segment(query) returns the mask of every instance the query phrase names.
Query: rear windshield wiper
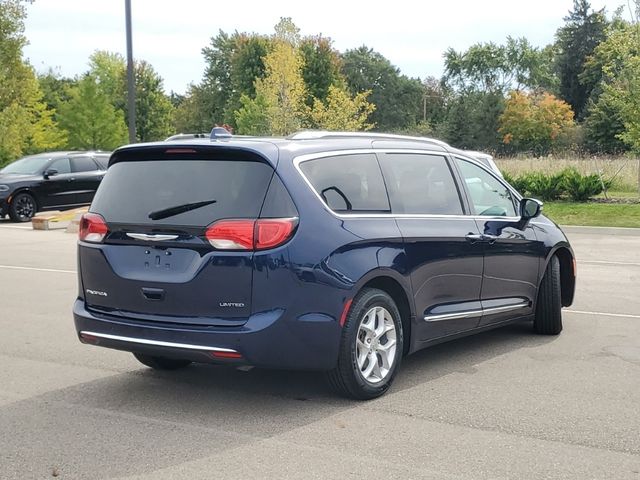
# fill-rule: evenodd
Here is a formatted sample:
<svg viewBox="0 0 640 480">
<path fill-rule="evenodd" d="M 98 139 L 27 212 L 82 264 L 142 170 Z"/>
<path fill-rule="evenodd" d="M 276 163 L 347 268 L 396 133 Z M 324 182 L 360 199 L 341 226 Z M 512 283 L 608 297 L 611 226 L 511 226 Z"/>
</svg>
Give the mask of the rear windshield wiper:
<svg viewBox="0 0 640 480">
<path fill-rule="evenodd" d="M 167 208 L 160 210 L 154 211 L 149 213 L 148 217 L 153 220 L 158 220 L 163 219 L 183 213 L 203 207 L 218 202 L 215 200 L 210 200 L 198 202 L 188 203 Z"/>
</svg>

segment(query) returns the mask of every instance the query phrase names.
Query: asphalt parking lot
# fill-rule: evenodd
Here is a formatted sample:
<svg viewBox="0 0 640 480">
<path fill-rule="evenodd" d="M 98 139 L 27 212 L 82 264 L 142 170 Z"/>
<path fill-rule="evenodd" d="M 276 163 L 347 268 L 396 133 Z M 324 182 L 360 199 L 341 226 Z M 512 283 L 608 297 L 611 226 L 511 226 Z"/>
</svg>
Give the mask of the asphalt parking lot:
<svg viewBox="0 0 640 480">
<path fill-rule="evenodd" d="M 70 309 L 76 293 L 75 236 L 58 231 L 32 231 L 29 227 L 0 221 L 0 479 L 63 478 L 185 478 L 296 478 L 557 479 L 640 479 L 640 235 L 624 230 L 570 230 L 568 234 L 577 253 L 579 278 L 576 302 L 564 315 L 565 327 L 562 336 L 549 338 L 531 334 L 529 325 L 517 325 L 435 347 L 407 358 L 390 394 L 365 404 L 336 398 L 318 374 L 253 370 L 244 372 L 211 366 L 194 366 L 180 372 L 158 373 L 143 367 L 129 354 L 82 345 L 76 340 Z"/>
</svg>

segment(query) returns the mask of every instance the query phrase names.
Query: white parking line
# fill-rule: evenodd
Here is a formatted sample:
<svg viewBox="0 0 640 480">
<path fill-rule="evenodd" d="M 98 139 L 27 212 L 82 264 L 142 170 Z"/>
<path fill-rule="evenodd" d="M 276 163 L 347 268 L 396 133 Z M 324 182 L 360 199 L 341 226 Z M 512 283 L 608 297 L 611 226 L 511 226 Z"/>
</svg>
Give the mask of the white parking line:
<svg viewBox="0 0 640 480">
<path fill-rule="evenodd" d="M 19 229 L 31 230 L 34 227 L 30 226 L 26 226 L 8 225 L 0 225 L 0 228 L 4 228 Z"/>
<path fill-rule="evenodd" d="M 0 265 L 0 269 L 24 270 L 31 271 L 39 271 L 46 272 L 63 273 L 76 274 L 77 272 L 72 270 L 52 269 L 45 268 L 27 267 L 22 266 L 4 265 Z"/>
<path fill-rule="evenodd" d="M 604 316 L 616 317 L 627 318 L 633 318 L 640 319 L 640 315 L 610 313 L 602 312 L 582 311 L 574 310 L 565 310 L 565 312 L 579 314 L 587 315 Z"/>
<path fill-rule="evenodd" d="M 628 266 L 640 266 L 640 263 L 630 262 L 626 262 L 604 261 L 598 261 L 594 260 L 588 261 L 582 261 L 578 260 L 578 265 L 583 264 L 609 265 Z"/>
</svg>

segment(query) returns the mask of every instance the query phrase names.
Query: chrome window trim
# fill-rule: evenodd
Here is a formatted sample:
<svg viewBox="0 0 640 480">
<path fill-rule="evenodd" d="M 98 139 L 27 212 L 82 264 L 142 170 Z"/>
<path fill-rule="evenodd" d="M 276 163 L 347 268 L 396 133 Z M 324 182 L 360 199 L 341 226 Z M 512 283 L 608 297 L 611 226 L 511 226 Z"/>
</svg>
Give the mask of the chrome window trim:
<svg viewBox="0 0 640 480">
<path fill-rule="evenodd" d="M 87 331 L 80 331 L 80 335 L 87 334 L 85 335 L 106 339 L 139 344 L 165 347 L 178 348 L 203 351 L 212 351 L 232 353 L 239 353 L 235 350 L 226 348 L 197 345 L 177 343 L 146 339 L 130 337 Z"/>
<path fill-rule="evenodd" d="M 518 310 L 529 307 L 531 303 L 527 301 L 512 305 L 508 305 L 495 307 L 483 308 L 479 310 L 473 310 L 444 314 L 428 315 L 424 316 L 424 321 L 430 322 L 451 320 L 469 318 L 482 315 L 481 316 Z"/>
<path fill-rule="evenodd" d="M 433 219 L 450 219 L 463 220 L 474 219 L 489 221 L 495 221 L 518 222 L 522 217 L 491 216 L 444 214 L 424 214 L 364 213 L 343 214 L 333 211 L 325 202 L 301 169 L 300 164 L 307 161 L 339 156 L 366 154 L 395 153 L 433 155 L 445 158 L 451 154 L 447 152 L 417 149 L 388 149 L 370 148 L 368 149 L 355 149 L 328 151 L 302 155 L 293 158 L 294 166 L 310 190 L 321 203 L 325 210 L 337 218 L 344 219 L 378 218 Z M 454 154 L 463 160 L 472 163 L 486 171 L 500 182 L 520 200 L 521 196 L 500 179 L 485 166 L 473 159 L 460 155 Z"/>
</svg>

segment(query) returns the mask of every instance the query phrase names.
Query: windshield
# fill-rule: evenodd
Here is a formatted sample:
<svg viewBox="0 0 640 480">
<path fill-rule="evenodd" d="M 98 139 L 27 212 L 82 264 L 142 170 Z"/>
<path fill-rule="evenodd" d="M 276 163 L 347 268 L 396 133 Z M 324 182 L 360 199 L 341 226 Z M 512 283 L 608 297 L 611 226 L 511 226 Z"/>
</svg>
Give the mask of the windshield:
<svg viewBox="0 0 640 480">
<path fill-rule="evenodd" d="M 47 156 L 29 156 L 16 161 L 8 165 L 1 170 L 0 173 L 9 174 L 23 174 L 27 175 L 40 173 L 51 158 Z"/>
</svg>

